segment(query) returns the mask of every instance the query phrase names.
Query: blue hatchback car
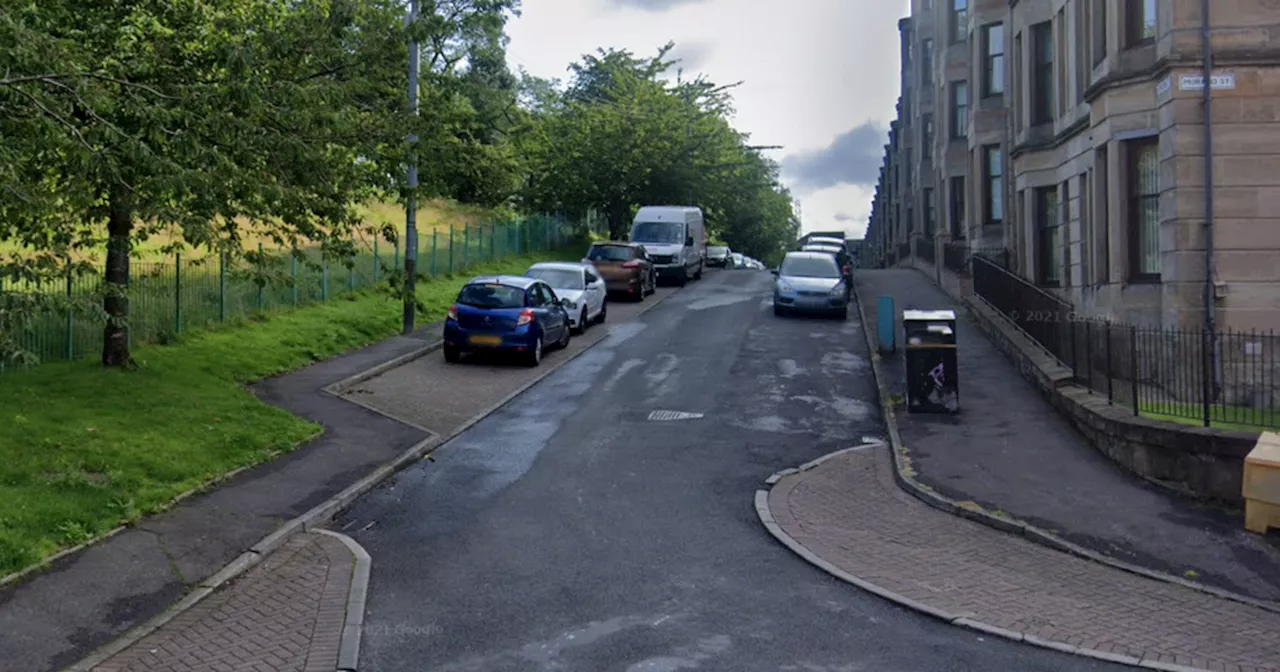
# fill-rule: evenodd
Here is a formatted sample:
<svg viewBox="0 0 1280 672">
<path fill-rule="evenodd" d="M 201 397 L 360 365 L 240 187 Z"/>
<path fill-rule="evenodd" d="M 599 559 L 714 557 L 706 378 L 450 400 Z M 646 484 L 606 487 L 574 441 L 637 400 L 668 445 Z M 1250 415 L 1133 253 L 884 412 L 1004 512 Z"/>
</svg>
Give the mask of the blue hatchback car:
<svg viewBox="0 0 1280 672">
<path fill-rule="evenodd" d="M 454 305 L 450 308 L 444 326 L 443 356 L 449 363 L 458 362 L 466 354 L 481 351 L 513 353 L 519 355 L 528 366 L 537 366 L 541 362 L 545 346 L 567 347 L 571 337 L 571 320 L 561 301 L 548 284 L 535 278 L 520 276 L 481 276 L 473 279 L 461 289 Z"/>
</svg>

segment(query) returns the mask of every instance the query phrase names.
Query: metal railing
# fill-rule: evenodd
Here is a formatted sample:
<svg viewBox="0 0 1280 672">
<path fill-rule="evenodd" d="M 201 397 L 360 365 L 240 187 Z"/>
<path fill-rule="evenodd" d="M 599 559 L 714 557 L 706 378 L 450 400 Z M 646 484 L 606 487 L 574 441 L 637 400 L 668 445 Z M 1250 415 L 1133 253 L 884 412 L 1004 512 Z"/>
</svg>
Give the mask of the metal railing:
<svg viewBox="0 0 1280 672">
<path fill-rule="evenodd" d="M 368 231 L 356 242 L 357 254 L 346 261 L 325 261 L 317 249 L 302 250 L 302 259 L 286 251 L 264 250 L 260 244 L 255 253 L 235 260 L 215 253 L 201 258 L 176 253 L 163 262 L 131 262 L 129 333 L 134 343 L 167 343 L 189 330 L 226 322 L 244 315 L 324 302 L 383 282 L 403 266 L 401 243 L 380 243 L 376 234 Z M 105 316 L 82 307 L 100 305 L 106 288 L 100 273 L 77 274 L 70 271 L 53 285 L 19 286 L 0 277 L 0 315 L 9 303 L 29 305 L 38 297 L 50 297 L 71 308 L 36 313 L 12 335 L 19 348 L 44 363 L 100 356 Z M 442 276 L 464 271 L 477 263 L 559 248 L 577 234 L 577 224 L 554 216 L 535 216 L 515 221 L 468 225 L 464 228 L 423 232 L 419 240 L 418 272 L 424 276 Z M 0 361 L 0 373 L 16 365 Z"/>
<path fill-rule="evenodd" d="M 943 265 L 950 271 L 957 274 L 967 274 L 969 271 L 968 267 L 969 255 L 968 245 L 961 243 L 949 242 L 944 244 L 943 249 Z"/>
<path fill-rule="evenodd" d="M 1066 363 L 1068 359 L 1066 324 L 1072 315 L 1071 305 L 1059 298 L 1048 293 L 983 256 L 972 256 L 971 261 L 974 289 L 974 293 L 986 301 L 1060 361 Z"/>
<path fill-rule="evenodd" d="M 921 236 L 914 239 L 915 249 L 917 257 L 931 264 L 936 263 L 935 244 L 934 239 Z"/>
<path fill-rule="evenodd" d="M 911 256 L 911 246 L 909 242 L 903 242 L 897 245 L 897 251 L 896 255 L 897 261 L 905 260 Z"/>
<path fill-rule="evenodd" d="M 1280 427 L 1280 362 L 1277 358 L 1280 346 L 1273 332 L 1207 331 L 1135 326 L 1077 315 L 1067 302 L 1035 286 L 984 257 L 972 257 L 974 292 L 992 306 L 1072 372 L 1073 381 L 1094 393 L 1106 396 L 1109 403 L 1126 407 L 1136 415 L 1188 423 L 1239 429 Z"/>
</svg>

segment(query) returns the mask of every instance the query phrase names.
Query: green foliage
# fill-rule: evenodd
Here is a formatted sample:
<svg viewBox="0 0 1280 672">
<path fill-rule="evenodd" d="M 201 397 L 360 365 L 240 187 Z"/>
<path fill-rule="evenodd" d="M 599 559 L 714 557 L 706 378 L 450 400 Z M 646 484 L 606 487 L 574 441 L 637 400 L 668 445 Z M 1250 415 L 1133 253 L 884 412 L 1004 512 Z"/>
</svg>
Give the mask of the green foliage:
<svg viewBox="0 0 1280 672">
<path fill-rule="evenodd" d="M 537 123 L 519 139 L 530 170 L 521 196 L 527 208 L 559 211 L 576 217 L 596 208 L 606 213 L 612 238 L 624 237 L 635 207 L 645 204 L 699 204 L 706 213 L 711 234 L 737 250 L 763 259 L 775 256 L 793 239 L 791 195 L 778 183 L 778 165 L 747 144 L 748 137 L 732 128 L 727 117 L 733 112 L 729 93 L 734 85 L 720 86 L 701 76 L 692 80 L 664 78 L 678 63 L 665 58 L 674 45 L 668 43 L 653 58 L 640 58 L 624 50 L 602 50 L 571 66 L 572 79 L 561 91 L 556 83 L 525 77 L 522 98 L 526 112 Z"/>
<path fill-rule="evenodd" d="M 406 22 L 403 0 L 142 0 L 126 3 L 97 0 L 13 0 L 0 9 L 0 136 L 0 243 L 0 279 L 10 288 L 59 277 L 84 250 L 107 248 L 97 306 L 61 306 L 56 299 L 0 296 L 0 360 L 21 357 L 15 338 L 40 311 L 90 311 L 105 319 L 104 363 L 129 365 L 127 326 L 130 252 L 154 240 L 240 255 L 249 239 L 284 248 L 317 248 L 338 264 L 351 258 L 364 201 L 387 196 L 407 202 L 406 167 L 416 156 L 420 170 L 419 203 L 436 196 L 505 211 L 547 212 L 582 219 L 590 212 L 603 213 L 613 238 L 624 237 L 634 209 L 645 204 L 700 205 L 713 237 L 750 256 L 772 260 L 794 239 L 791 195 L 778 183 L 778 167 L 730 125 L 732 86 L 671 74 L 679 65 L 668 57 L 672 43 L 645 58 L 624 50 L 602 49 L 572 65 L 567 84 L 512 72 L 506 59 L 506 21 L 519 11 L 519 0 L 433 0 L 415 22 Z M 419 113 L 413 115 L 406 91 L 410 36 L 422 44 Z M 398 238 L 397 227 L 389 224 L 379 232 L 388 242 Z"/>
</svg>

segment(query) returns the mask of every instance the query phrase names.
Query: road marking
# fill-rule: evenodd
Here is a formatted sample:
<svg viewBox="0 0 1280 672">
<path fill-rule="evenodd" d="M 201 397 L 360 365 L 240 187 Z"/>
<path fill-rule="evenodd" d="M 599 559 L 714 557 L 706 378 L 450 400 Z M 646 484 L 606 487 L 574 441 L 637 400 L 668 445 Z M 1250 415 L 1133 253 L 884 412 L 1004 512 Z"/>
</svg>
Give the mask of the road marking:
<svg viewBox="0 0 1280 672">
<path fill-rule="evenodd" d="M 650 413 L 648 417 L 648 421 L 669 421 L 704 418 L 704 414 L 665 410 L 655 410 Z"/>
</svg>

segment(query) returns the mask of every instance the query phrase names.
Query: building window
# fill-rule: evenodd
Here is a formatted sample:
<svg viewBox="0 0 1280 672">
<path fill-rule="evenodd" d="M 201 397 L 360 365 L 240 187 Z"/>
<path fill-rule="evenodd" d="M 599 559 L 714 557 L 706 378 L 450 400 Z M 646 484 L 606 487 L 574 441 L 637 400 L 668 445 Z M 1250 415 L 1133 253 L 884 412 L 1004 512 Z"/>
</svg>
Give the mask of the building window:
<svg viewBox="0 0 1280 672">
<path fill-rule="evenodd" d="M 955 239 L 963 239 L 967 236 L 965 223 L 966 215 L 966 207 L 965 178 L 961 176 L 950 177 L 949 196 L 949 208 L 948 217 L 951 228 L 951 236 Z"/>
<path fill-rule="evenodd" d="M 936 216 L 934 198 L 934 190 L 931 188 L 926 188 L 922 190 L 922 194 L 924 213 L 924 232 L 927 237 L 933 237 L 935 233 L 935 223 Z"/>
<path fill-rule="evenodd" d="M 1108 21 L 1107 6 L 1111 3 L 1107 0 L 1093 0 L 1092 10 L 1093 16 L 1092 26 L 1093 32 L 1092 38 L 1093 64 L 1095 68 L 1105 60 L 1107 53 L 1107 25 Z"/>
<path fill-rule="evenodd" d="M 966 41 L 967 35 L 968 13 L 968 0 L 952 0 L 951 25 L 951 38 L 953 43 L 958 43 Z"/>
<path fill-rule="evenodd" d="M 1032 97 L 1031 126 L 1052 123 L 1055 105 L 1054 52 L 1052 22 L 1047 21 L 1032 26 L 1031 46 L 1034 52 L 1032 62 Z"/>
<path fill-rule="evenodd" d="M 984 176 L 983 203 L 987 224 L 1001 224 L 1004 218 L 1003 185 L 1003 159 L 1001 149 L 996 145 L 990 145 L 983 148 L 984 170 Z"/>
<path fill-rule="evenodd" d="M 934 136 L 933 114 L 926 114 L 922 116 L 921 147 L 921 156 L 922 160 L 928 160 L 932 158 L 932 152 Z"/>
<path fill-rule="evenodd" d="M 1062 278 L 1062 264 L 1061 253 L 1063 249 L 1061 221 L 1057 186 L 1036 188 L 1033 192 L 1036 225 L 1037 257 L 1037 283 L 1043 286 L 1060 286 Z"/>
<path fill-rule="evenodd" d="M 1005 87 L 1004 32 L 1002 24 L 996 23 L 982 27 L 982 43 L 984 67 L 982 84 L 984 97 L 1003 94 Z"/>
<path fill-rule="evenodd" d="M 1128 163 L 1130 220 L 1131 224 L 1130 239 L 1132 278 L 1139 281 L 1157 281 L 1161 275 L 1160 222 L 1159 199 L 1160 192 L 1158 136 L 1130 141 L 1127 154 Z"/>
<path fill-rule="evenodd" d="M 934 51 L 934 43 L 932 39 L 926 39 L 922 41 L 921 68 L 921 81 L 924 86 L 931 86 L 932 82 Z"/>
<path fill-rule="evenodd" d="M 1125 12 L 1126 46 L 1135 47 L 1154 40 L 1157 26 L 1157 0 L 1125 0 Z"/>
<path fill-rule="evenodd" d="M 950 129 L 953 140 L 967 137 L 969 98 L 967 82 L 963 81 L 956 81 L 951 83 L 951 118 Z"/>
</svg>

